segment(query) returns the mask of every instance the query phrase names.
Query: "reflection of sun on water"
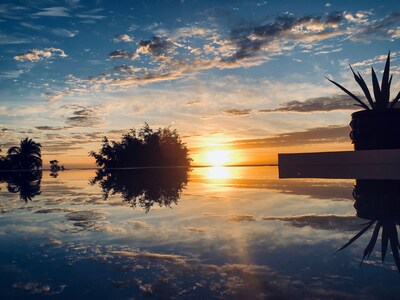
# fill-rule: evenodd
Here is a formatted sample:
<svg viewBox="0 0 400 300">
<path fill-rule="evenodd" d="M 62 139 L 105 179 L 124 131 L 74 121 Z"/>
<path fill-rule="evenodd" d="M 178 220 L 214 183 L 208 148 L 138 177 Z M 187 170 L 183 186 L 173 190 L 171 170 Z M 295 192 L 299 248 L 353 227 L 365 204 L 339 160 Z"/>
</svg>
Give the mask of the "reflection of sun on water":
<svg viewBox="0 0 400 300">
<path fill-rule="evenodd" d="M 228 179 L 232 176 L 228 167 L 209 167 L 211 168 L 207 168 L 207 178 L 210 179 Z"/>
</svg>

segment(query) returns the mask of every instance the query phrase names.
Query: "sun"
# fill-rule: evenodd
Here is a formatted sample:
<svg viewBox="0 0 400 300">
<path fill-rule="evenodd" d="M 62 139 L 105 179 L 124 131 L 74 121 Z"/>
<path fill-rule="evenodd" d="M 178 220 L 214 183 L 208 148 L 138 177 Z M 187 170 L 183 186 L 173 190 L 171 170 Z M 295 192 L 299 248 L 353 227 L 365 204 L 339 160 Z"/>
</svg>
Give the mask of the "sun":
<svg viewBox="0 0 400 300">
<path fill-rule="evenodd" d="M 228 162 L 229 164 L 231 154 L 230 151 L 226 150 L 213 150 L 208 152 L 207 152 L 205 156 L 205 161 L 209 164 L 213 166 L 222 166 L 227 164 Z"/>
</svg>

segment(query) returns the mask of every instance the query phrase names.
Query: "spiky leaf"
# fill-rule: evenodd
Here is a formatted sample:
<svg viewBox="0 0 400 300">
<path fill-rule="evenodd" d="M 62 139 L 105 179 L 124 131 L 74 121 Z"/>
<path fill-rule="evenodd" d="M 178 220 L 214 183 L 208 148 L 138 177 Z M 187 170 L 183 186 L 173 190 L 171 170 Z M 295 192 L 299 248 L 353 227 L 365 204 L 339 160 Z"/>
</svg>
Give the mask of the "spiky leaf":
<svg viewBox="0 0 400 300">
<path fill-rule="evenodd" d="M 336 252 L 336 253 L 344 249 L 354 242 L 356 240 L 370 228 L 375 222 L 375 220 L 371 221 L 370 221 L 366 227 L 365 227 L 359 232 L 343 246 L 339 249 Z"/>
<path fill-rule="evenodd" d="M 366 248 L 365 248 L 362 260 L 360 264 L 361 265 L 366 257 L 370 258 L 369 257 L 372 252 L 377 240 L 379 233 L 381 225 L 381 222 L 378 221 L 375 227 L 370 241 Z"/>
<path fill-rule="evenodd" d="M 390 53 L 389 51 L 387 58 L 382 78 L 381 88 L 381 92 L 382 106 L 384 106 L 386 108 L 388 107 L 390 90 L 389 81 L 390 58 Z"/>
<path fill-rule="evenodd" d="M 377 108 L 382 108 L 382 105 L 381 92 L 378 80 L 375 72 L 373 68 L 371 68 L 372 77 L 372 81 L 374 94 L 376 105 Z"/>
<path fill-rule="evenodd" d="M 398 242 L 398 238 L 397 229 L 395 223 L 393 223 L 391 227 L 390 225 L 390 230 L 389 235 L 392 253 L 395 260 L 398 271 L 400 272 L 400 261 L 399 250 L 397 246 Z"/>
<path fill-rule="evenodd" d="M 389 240 L 389 234 L 388 230 L 390 229 L 387 227 L 391 225 L 386 222 L 385 222 L 382 227 L 383 227 L 382 234 L 381 246 L 382 250 L 380 251 L 382 251 L 381 255 L 383 256 L 381 258 L 382 262 L 383 262 L 385 258 L 388 244 Z"/>
<path fill-rule="evenodd" d="M 395 105 L 400 99 L 400 90 L 396 97 L 392 100 L 392 102 L 390 106 L 390 108 L 393 108 Z"/>
<path fill-rule="evenodd" d="M 370 108 L 361 100 L 360 99 L 345 88 L 339 84 L 332 80 L 326 77 L 325 78 L 337 86 L 343 91 L 351 97 L 361 105 L 364 109 L 369 110 Z"/>
<path fill-rule="evenodd" d="M 358 72 L 358 75 L 356 74 L 350 64 L 349 66 L 353 74 L 356 81 L 359 85 L 363 91 L 372 109 L 373 107 L 374 109 L 374 103 L 369 90 L 365 82 L 360 74 Z"/>
</svg>

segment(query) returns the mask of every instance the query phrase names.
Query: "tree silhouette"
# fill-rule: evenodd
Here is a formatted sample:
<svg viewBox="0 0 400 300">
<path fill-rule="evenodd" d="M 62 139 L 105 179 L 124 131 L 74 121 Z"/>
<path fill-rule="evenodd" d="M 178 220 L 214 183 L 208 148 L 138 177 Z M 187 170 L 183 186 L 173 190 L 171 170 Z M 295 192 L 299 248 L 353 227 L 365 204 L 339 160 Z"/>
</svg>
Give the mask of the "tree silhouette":
<svg viewBox="0 0 400 300">
<path fill-rule="evenodd" d="M 103 198 L 106 199 L 111 195 L 120 194 L 125 201 L 128 202 L 134 207 L 138 206 L 144 208 L 147 213 L 153 205 L 164 206 L 169 207 L 173 204 L 177 204 L 183 189 L 185 189 L 187 184 L 189 168 L 151 168 L 131 170 L 111 170 L 109 171 L 101 169 L 96 172 L 96 177 L 91 180 L 92 185 L 98 183 L 103 192 Z"/>
<path fill-rule="evenodd" d="M 20 199 L 26 202 L 36 196 L 41 194 L 41 187 L 42 171 L 29 171 L 27 172 L 0 172 L 0 182 L 7 182 L 7 190 L 11 193 L 19 193 Z"/>
<path fill-rule="evenodd" d="M 145 124 L 137 133 L 134 128 L 128 133 L 123 135 L 120 142 L 110 141 L 105 136 L 102 142 L 102 145 L 98 153 L 92 151 L 89 155 L 95 158 L 97 166 L 104 168 L 148 167 L 171 166 L 184 166 L 189 167 L 191 160 L 186 144 L 182 142 L 176 130 L 171 130 L 169 127 L 165 128 L 159 128 L 154 132 L 146 122 Z"/>
<path fill-rule="evenodd" d="M 7 158 L 9 162 L 11 169 L 20 170 L 37 170 L 42 167 L 41 150 L 41 144 L 35 142 L 31 139 L 25 138 L 23 141 L 22 139 L 19 146 L 12 147 L 8 150 L 7 154 Z"/>
</svg>

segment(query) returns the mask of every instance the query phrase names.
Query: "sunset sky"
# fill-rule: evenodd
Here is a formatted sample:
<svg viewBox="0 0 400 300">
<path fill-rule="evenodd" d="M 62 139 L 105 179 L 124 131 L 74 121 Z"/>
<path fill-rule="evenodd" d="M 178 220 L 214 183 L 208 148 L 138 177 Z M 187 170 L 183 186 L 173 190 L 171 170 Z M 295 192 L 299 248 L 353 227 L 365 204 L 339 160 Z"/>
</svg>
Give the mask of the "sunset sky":
<svg viewBox="0 0 400 300">
<path fill-rule="evenodd" d="M 132 127 L 139 128 L 146 122 L 153 128 L 170 126 L 176 128 L 191 150 L 194 165 L 208 164 L 211 151 L 219 151 L 229 158 L 227 164 L 276 163 L 277 152 L 294 152 L 352 150 L 348 135 L 349 115 L 358 108 L 323 76 L 329 77 L 360 93 L 348 67 L 349 63 L 370 82 L 370 67 L 374 66 L 380 75 L 388 50 L 392 52 L 393 94 L 400 89 L 400 9 L 395 1 L 195 1 L 69 1 L 3 1 L 0 6 L 0 144 L 3 152 L 27 136 L 42 144 L 45 165 L 53 158 L 68 166 L 93 166 L 93 160 L 88 155 L 89 150 L 98 150 L 103 136 L 116 139 Z"/>
</svg>

